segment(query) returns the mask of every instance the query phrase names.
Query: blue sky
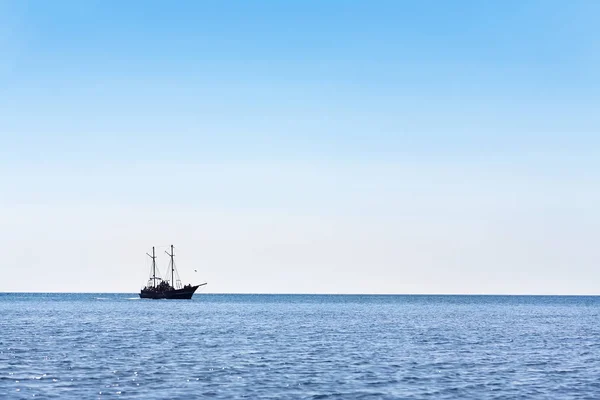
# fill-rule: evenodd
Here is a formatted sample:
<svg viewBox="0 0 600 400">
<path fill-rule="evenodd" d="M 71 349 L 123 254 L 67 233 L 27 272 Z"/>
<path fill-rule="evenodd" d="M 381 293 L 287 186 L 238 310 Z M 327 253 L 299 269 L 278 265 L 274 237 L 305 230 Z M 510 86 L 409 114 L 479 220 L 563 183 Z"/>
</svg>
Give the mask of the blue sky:
<svg viewBox="0 0 600 400">
<path fill-rule="evenodd" d="M 379 1 L 231 2 L 3 1 L 0 6 L 0 174 L 4 177 L 0 192 L 4 227 L 0 232 L 0 250 L 7 255 L 1 270 L 24 264 L 30 273 L 3 283 L 0 290 L 60 290 L 134 291 L 139 285 L 139 257 L 154 243 L 177 244 L 189 255 L 188 265 L 202 265 L 209 291 L 416 293 L 591 293 L 599 259 L 591 239 L 598 236 L 600 91 L 600 29 L 597 25 L 598 1 Z M 43 275 L 48 262 L 73 280 Z M 74 249 L 75 260 L 57 262 L 65 245 Z M 117 282 L 105 280 L 123 275 Z"/>
</svg>

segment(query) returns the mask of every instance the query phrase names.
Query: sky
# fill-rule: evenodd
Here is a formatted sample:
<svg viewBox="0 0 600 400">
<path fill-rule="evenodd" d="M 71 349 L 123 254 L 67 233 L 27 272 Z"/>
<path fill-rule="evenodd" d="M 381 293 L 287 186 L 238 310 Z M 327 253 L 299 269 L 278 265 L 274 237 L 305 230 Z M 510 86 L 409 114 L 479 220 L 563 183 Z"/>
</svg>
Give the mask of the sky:
<svg viewBox="0 0 600 400">
<path fill-rule="evenodd" d="M 169 258 L 162 251 L 174 243 L 179 273 L 185 283 L 207 282 L 204 293 L 599 294 L 600 160 L 600 2 L 592 0 L 418 1 L 32 1 L 0 0 L 0 274 L 0 291 L 61 292 L 137 292 L 145 283 L 148 271 L 147 252 L 157 245 L 159 267 L 165 269 Z"/>
</svg>

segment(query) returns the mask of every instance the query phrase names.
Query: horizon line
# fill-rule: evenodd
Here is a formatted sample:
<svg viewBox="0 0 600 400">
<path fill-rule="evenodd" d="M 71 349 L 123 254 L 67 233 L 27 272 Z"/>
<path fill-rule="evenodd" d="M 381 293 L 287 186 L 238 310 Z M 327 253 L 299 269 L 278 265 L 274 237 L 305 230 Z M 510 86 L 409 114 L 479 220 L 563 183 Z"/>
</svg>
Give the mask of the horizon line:
<svg viewBox="0 0 600 400">
<path fill-rule="evenodd" d="M 552 294 L 502 293 L 282 293 L 272 292 L 268 293 L 236 292 L 223 292 L 221 293 L 196 293 L 196 295 L 259 295 L 274 296 L 278 295 L 287 296 L 487 296 L 506 297 L 510 296 L 549 297 L 600 297 L 600 294 Z M 9 294 L 129 294 L 140 294 L 137 292 L 76 292 L 54 291 L 43 292 L 39 291 L 0 291 L 0 295 Z"/>
</svg>

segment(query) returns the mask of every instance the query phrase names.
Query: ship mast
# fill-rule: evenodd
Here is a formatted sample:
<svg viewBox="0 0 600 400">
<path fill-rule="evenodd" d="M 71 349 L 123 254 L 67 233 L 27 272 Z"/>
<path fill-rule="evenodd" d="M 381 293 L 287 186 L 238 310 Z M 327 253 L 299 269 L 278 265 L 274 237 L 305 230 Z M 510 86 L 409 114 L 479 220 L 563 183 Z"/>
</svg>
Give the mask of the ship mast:
<svg viewBox="0 0 600 400">
<path fill-rule="evenodd" d="M 146 253 L 150 258 L 152 258 L 152 266 L 153 276 L 152 281 L 153 279 L 153 285 L 154 289 L 156 286 L 156 265 L 155 260 L 156 258 L 155 253 L 155 249 L 153 246 L 152 251 L 152 256 L 150 254 Z"/>
<path fill-rule="evenodd" d="M 176 289 L 175 285 L 174 276 L 174 247 L 175 246 L 171 245 L 171 251 L 170 255 L 166 250 L 165 253 L 171 257 L 171 265 L 172 275 L 171 284 L 174 290 L 175 289 Z"/>
</svg>

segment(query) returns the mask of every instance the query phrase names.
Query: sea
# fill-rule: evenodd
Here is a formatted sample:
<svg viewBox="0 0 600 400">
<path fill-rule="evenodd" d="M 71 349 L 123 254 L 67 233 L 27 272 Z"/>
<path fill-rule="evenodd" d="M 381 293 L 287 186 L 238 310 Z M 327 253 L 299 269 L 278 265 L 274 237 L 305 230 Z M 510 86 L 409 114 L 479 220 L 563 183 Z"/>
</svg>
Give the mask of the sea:
<svg viewBox="0 0 600 400">
<path fill-rule="evenodd" d="M 0 399 L 92 399 L 113 398 L 142 399 L 515 399 L 600 399 L 600 297 L 522 296 L 341 295 L 276 295 L 196 294 L 192 300 L 140 300 L 136 294 L 24 294 L 0 293 Z"/>
</svg>

